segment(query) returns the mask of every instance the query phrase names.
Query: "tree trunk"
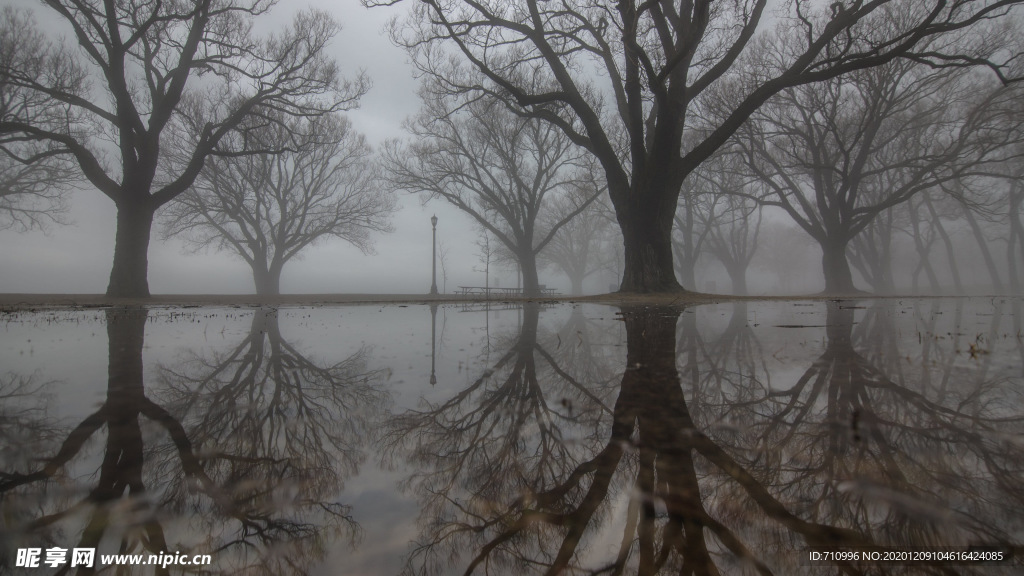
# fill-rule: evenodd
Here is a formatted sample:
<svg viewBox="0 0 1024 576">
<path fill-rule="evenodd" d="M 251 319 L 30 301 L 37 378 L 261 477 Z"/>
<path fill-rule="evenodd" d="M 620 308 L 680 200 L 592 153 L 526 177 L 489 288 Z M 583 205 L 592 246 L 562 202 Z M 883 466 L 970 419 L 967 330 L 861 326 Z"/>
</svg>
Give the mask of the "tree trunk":
<svg viewBox="0 0 1024 576">
<path fill-rule="evenodd" d="M 678 271 L 678 279 L 682 287 L 687 290 L 697 290 L 695 271 L 695 261 L 689 259 L 689 263 L 681 263 L 680 268 Z"/>
<path fill-rule="evenodd" d="M 524 296 L 534 297 L 540 295 L 539 283 L 539 279 L 536 262 L 536 255 L 532 250 L 523 250 L 520 252 L 519 259 L 522 277 L 522 292 Z"/>
<path fill-rule="evenodd" d="M 990 250 L 988 241 L 969 207 L 964 206 L 964 213 L 970 227 L 978 245 L 991 278 L 993 288 L 997 293 L 1002 293 L 1003 289 L 1003 284 L 993 257 Z"/>
<path fill-rule="evenodd" d="M 676 278 L 674 269 L 671 237 L 675 203 L 672 201 L 672 209 L 659 210 L 656 199 L 642 198 L 632 204 L 632 210 L 627 214 L 619 214 L 618 219 L 624 238 L 625 265 L 620 292 L 652 293 L 665 292 L 681 292 L 685 291 Z"/>
<path fill-rule="evenodd" d="M 570 275 L 571 285 L 571 292 L 573 296 L 578 296 L 583 294 L 583 276 L 580 274 L 574 274 Z"/>
<path fill-rule="evenodd" d="M 253 274 L 255 287 L 257 295 L 280 295 L 280 279 L 282 266 L 272 265 L 268 267 L 262 262 L 253 265 Z"/>
<path fill-rule="evenodd" d="M 853 283 L 852 273 L 846 253 L 847 247 L 847 241 L 830 240 L 821 245 L 823 253 L 822 257 L 823 271 L 825 279 L 825 292 L 831 294 L 846 294 L 858 292 Z"/>
<path fill-rule="evenodd" d="M 931 221 L 933 228 L 938 234 L 943 243 L 947 255 L 947 259 L 957 295 L 963 295 L 964 293 L 955 253 L 951 239 L 946 231 L 936 210 L 928 195 L 926 193 L 923 198 L 923 202 L 927 208 L 931 217 Z"/>
<path fill-rule="evenodd" d="M 1019 215 L 1022 202 L 1024 198 L 1024 188 L 1016 181 L 1011 187 L 1009 195 L 1009 225 L 1008 244 L 1006 253 L 1008 266 L 1008 275 L 1012 294 L 1020 294 L 1021 287 L 1018 272 L 1017 243 L 1024 241 L 1024 230 L 1021 229 Z"/>
<path fill-rule="evenodd" d="M 748 292 L 746 278 L 746 266 L 741 263 L 737 263 L 734 265 L 726 267 L 727 273 L 729 274 L 732 286 L 732 291 L 733 295 L 747 296 Z"/>
<path fill-rule="evenodd" d="M 684 201 L 681 209 L 685 211 L 680 217 L 674 217 L 675 228 L 679 232 L 680 242 L 674 244 L 674 264 L 678 267 L 677 271 L 679 280 L 684 289 L 691 290 L 698 290 L 695 277 L 695 268 L 697 257 L 697 244 L 694 231 L 694 223 L 692 205 L 689 194 L 684 194 Z"/>
<path fill-rule="evenodd" d="M 927 274 L 934 295 L 940 291 L 935 273 L 930 263 L 929 256 L 931 245 L 931 241 L 926 245 L 923 240 L 922 233 L 920 226 L 921 221 L 918 216 L 918 207 L 911 202 L 908 202 L 908 208 L 910 212 L 913 231 L 912 235 L 918 255 L 919 264 L 913 273 L 912 280 L 912 292 L 918 293 L 919 276 L 922 270 Z"/>
<path fill-rule="evenodd" d="M 132 199 L 117 203 L 117 223 L 113 264 L 106 295 L 111 297 L 144 298 L 150 296 L 148 284 L 148 250 L 154 214 L 154 210 L 145 203 Z"/>
</svg>

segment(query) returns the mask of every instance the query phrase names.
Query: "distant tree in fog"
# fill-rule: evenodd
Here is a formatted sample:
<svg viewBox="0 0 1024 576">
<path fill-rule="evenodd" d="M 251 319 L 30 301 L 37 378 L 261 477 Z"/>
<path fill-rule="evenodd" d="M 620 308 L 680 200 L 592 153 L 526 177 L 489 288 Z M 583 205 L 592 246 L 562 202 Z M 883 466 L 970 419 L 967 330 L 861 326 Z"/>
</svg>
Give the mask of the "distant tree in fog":
<svg viewBox="0 0 1024 576">
<path fill-rule="evenodd" d="M 810 290 L 809 278 L 816 267 L 815 261 L 820 259 L 815 243 L 807 241 L 805 233 L 794 225 L 778 219 L 766 220 L 759 235 L 757 257 L 752 264 L 753 268 L 775 276 L 775 282 L 772 287 L 773 292 L 789 293 Z"/>
<path fill-rule="evenodd" d="M 15 156 L 0 150 L 0 230 L 12 228 L 22 231 L 47 228 L 51 223 L 62 224 L 67 223 L 67 193 L 71 175 L 63 163 L 64 159 L 55 157 L 46 162 L 22 161 L 36 155 L 31 152 L 24 156 Z M 4 91 L 0 85 L 0 95 Z"/>
<path fill-rule="evenodd" d="M 675 218 L 675 255 L 683 286 L 697 290 L 694 268 L 701 257 L 712 257 L 722 264 L 730 278 L 733 294 L 747 295 L 746 272 L 755 254 L 761 227 L 761 208 L 747 196 L 750 177 L 737 168 L 739 160 L 736 155 L 722 151 L 703 164 L 686 179 Z"/>
<path fill-rule="evenodd" d="M 495 260 L 495 252 L 496 246 L 492 245 L 489 234 L 486 229 L 480 229 L 476 243 L 477 252 L 476 253 L 482 268 L 474 268 L 474 272 L 483 272 L 485 276 L 484 288 L 489 288 L 490 284 L 490 270 L 492 262 Z"/>
<path fill-rule="evenodd" d="M 675 267 L 679 272 L 681 286 L 689 290 L 697 290 L 696 267 L 699 260 L 704 253 L 704 243 L 707 237 L 707 231 L 698 215 L 698 204 L 701 200 L 700 195 L 693 189 L 691 180 L 684 184 L 682 192 L 679 197 L 673 221 L 673 256 Z"/>
<path fill-rule="evenodd" d="M 449 252 L 449 248 L 444 241 L 439 241 L 437 248 L 437 262 L 442 281 L 442 286 L 441 293 L 446 293 L 447 291 L 446 287 L 447 283 L 447 268 Z"/>
<path fill-rule="evenodd" d="M 246 135 L 257 148 L 270 150 L 279 142 L 295 142 L 296 148 L 282 152 L 243 155 L 209 159 L 191 188 L 164 211 L 165 237 L 179 235 L 198 248 L 210 246 L 236 253 L 252 268 L 256 291 L 260 294 L 279 294 L 283 266 L 307 247 L 330 237 L 340 238 L 356 246 L 365 253 L 371 250 L 370 233 L 377 231 L 390 231 L 390 216 L 396 208 L 395 196 L 378 185 L 379 173 L 363 136 L 353 131 L 348 120 L 338 115 L 326 115 L 321 117 L 281 119 L 252 131 Z"/>
<path fill-rule="evenodd" d="M 0 81 L 25 93 L 25 106 L 0 118 L 0 147 L 7 151 L 12 140 L 43 142 L 73 159 L 80 176 L 110 199 L 118 209 L 114 257 L 107 294 L 111 296 L 148 297 L 148 249 L 155 212 L 189 188 L 211 155 L 246 153 L 247 149 L 224 149 L 225 138 L 241 129 L 290 115 L 311 117 L 351 106 L 368 87 L 362 76 L 351 84 L 341 79 L 336 64 L 322 54 L 339 25 L 325 12 L 303 11 L 282 32 L 259 39 L 252 32 L 254 20 L 274 7 L 270 0 L 197 0 L 189 2 L 47 0 L 45 4 L 71 31 L 69 42 L 40 32 L 26 13 L 6 10 L 0 15 L 0 42 L 5 55 L 0 65 Z M 201 111 L 203 119 L 188 136 L 189 155 L 178 171 L 161 170 L 174 128 L 189 127 L 189 116 Z M 249 144 L 244 137 L 232 142 Z"/>
<path fill-rule="evenodd" d="M 561 227 L 544 250 L 539 255 L 541 262 L 563 272 L 570 279 L 572 295 L 583 294 L 583 283 L 589 277 L 612 266 L 615 255 L 622 242 L 614 222 L 614 214 L 604 197 L 605 191 L 597 190 L 598 198 L 585 209 Z M 576 186 L 569 189 L 568 195 L 560 196 L 553 201 L 554 210 L 544 212 L 542 219 L 549 222 L 543 227 L 550 228 L 555 220 L 593 196 L 595 190 L 591 187 L 599 183 L 585 180 L 582 187 Z"/>
<path fill-rule="evenodd" d="M 582 186 L 592 175 L 585 172 L 582 152 L 561 131 L 547 123 L 515 115 L 501 103 L 492 99 L 481 99 L 457 109 L 449 107 L 451 103 L 424 90 L 424 107 L 420 114 L 405 126 L 414 139 L 409 143 L 389 142 L 384 150 L 388 179 L 395 190 L 422 194 L 425 200 L 443 199 L 469 215 L 514 254 L 521 270 L 524 295 L 539 295 L 538 255 L 552 240 L 560 228 L 585 209 L 602 191 L 596 186 L 589 187 L 590 195 L 570 196 L 571 188 Z M 562 209 L 543 230 L 542 214 L 556 207 Z M 562 198 L 557 207 L 552 201 Z"/>
<path fill-rule="evenodd" d="M 1008 263 L 1007 267 L 1011 291 L 1015 294 L 1021 294 L 1023 280 L 1021 275 L 1024 271 L 1024 221 L 1022 223 L 1024 199 L 1024 175 L 1018 175 L 1015 179 L 1011 180 L 1007 194 L 1008 210 L 1008 228 L 1006 257 Z"/>
<path fill-rule="evenodd" d="M 748 268 L 757 251 L 762 219 L 762 209 L 749 199 L 735 195 L 723 194 L 712 197 L 703 216 L 706 220 L 704 226 L 708 230 L 707 249 L 724 267 L 731 280 L 733 294 L 745 296 L 748 292 L 746 274 Z"/>
<path fill-rule="evenodd" d="M 64 156 L 60 147 L 44 142 L 34 142 L 20 134 L 0 132 L 0 229 L 12 228 L 22 231 L 46 228 L 50 223 L 67 224 L 67 191 L 74 175 L 69 159 Z M 17 11 L 9 6 L 0 10 L 0 122 L 40 113 L 55 114 L 60 112 L 46 108 L 47 98 L 21 86 L 2 71 L 16 68 L 41 69 L 40 65 L 33 66 L 32 60 L 35 56 L 13 41 L 18 37 L 18 28 L 27 26 L 30 21 L 26 13 Z"/>
<path fill-rule="evenodd" d="M 993 174 L 1005 159 L 1013 142 L 1021 138 L 1020 123 L 1008 113 L 1009 104 L 1020 95 L 1013 87 L 994 87 L 987 79 L 956 68 L 932 68 L 907 61 L 898 61 L 824 82 L 786 89 L 751 117 L 734 139 L 746 161 L 747 169 L 760 180 L 764 191 L 749 196 L 764 205 L 781 208 L 821 246 L 826 292 L 845 293 L 856 291 L 847 252 L 851 241 L 885 211 L 925 192 L 945 188 L 967 202 L 969 184 Z"/>
</svg>

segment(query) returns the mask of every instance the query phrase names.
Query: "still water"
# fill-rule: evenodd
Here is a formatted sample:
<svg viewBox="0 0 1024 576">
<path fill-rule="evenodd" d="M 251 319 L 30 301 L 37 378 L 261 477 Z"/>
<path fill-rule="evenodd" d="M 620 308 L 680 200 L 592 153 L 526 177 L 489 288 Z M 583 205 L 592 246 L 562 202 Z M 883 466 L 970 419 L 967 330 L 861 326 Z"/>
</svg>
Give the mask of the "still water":
<svg viewBox="0 0 1024 576">
<path fill-rule="evenodd" d="M 1024 304 L 1021 299 L 774 301 L 677 307 L 400 305 L 305 308 L 124 308 L 7 313 L 0 318 L 0 573 L 380 574 L 1015 574 L 1024 566 Z M 210 555 L 209 566 L 103 566 L 100 555 Z M 51 548 L 96 550 L 94 568 L 44 563 Z M 39 568 L 22 567 L 31 548 L 42 550 Z M 996 553 L 1015 557 L 1000 564 L 970 562 Z"/>
</svg>

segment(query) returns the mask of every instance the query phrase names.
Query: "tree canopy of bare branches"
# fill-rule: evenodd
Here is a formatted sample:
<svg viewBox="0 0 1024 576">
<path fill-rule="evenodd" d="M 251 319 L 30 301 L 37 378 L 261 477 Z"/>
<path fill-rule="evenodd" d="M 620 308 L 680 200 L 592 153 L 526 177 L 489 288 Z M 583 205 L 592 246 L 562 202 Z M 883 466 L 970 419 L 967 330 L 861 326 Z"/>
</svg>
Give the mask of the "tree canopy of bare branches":
<svg viewBox="0 0 1024 576">
<path fill-rule="evenodd" d="M 762 52 L 771 37 L 762 33 L 769 24 L 768 0 L 714 1 L 626 0 L 612 4 L 578 0 L 560 2 L 484 0 L 425 0 L 416 4 L 407 20 L 394 28 L 393 38 L 411 52 L 422 73 L 439 81 L 449 93 L 473 99 L 488 93 L 519 114 L 547 121 L 596 156 L 605 174 L 610 195 L 624 238 L 626 258 L 621 290 L 647 292 L 682 290 L 673 272 L 671 245 L 672 222 L 683 180 L 722 145 L 761 104 L 785 88 L 823 80 L 904 57 L 938 66 L 985 65 L 1006 79 L 1008 60 L 982 47 L 952 45 L 940 52 L 922 44 L 929 37 L 983 28 L 1012 11 L 1021 0 L 858 0 L 831 4 L 801 0 L 779 4 L 771 19 L 797 36 L 800 41 L 747 77 L 732 73 L 736 63 L 749 54 Z M 710 122 L 698 122 L 694 116 L 709 89 L 727 83 L 735 90 L 726 107 Z M 400 0 L 363 0 L 368 4 L 396 4 Z M 884 21 L 897 21 L 896 26 L 879 26 Z M 696 137 L 683 138 L 691 130 Z"/>
<path fill-rule="evenodd" d="M 426 199 L 443 199 L 469 215 L 515 255 L 522 273 L 524 295 L 539 295 L 537 256 L 551 241 L 559 229 L 588 206 L 603 191 L 597 186 L 589 186 L 589 195 L 570 195 L 571 188 L 591 179 L 582 151 L 554 126 L 538 120 L 516 116 L 495 99 L 481 99 L 458 109 L 451 109 L 446 98 L 425 92 L 424 110 L 406 126 L 415 140 L 406 145 L 390 141 L 384 152 L 389 180 L 395 190 L 423 194 Z M 564 199 L 558 206 L 566 209 L 549 220 L 546 229 L 541 229 L 543 212 L 551 210 L 555 198 Z"/>
<path fill-rule="evenodd" d="M 1020 96 L 1017 87 L 993 86 L 975 74 L 948 68 L 935 69 L 905 60 L 857 72 L 839 78 L 784 90 L 756 113 L 735 138 L 750 173 L 761 181 L 763 194 L 751 196 L 763 205 L 780 208 L 821 246 L 826 292 L 847 293 L 856 291 L 847 254 L 848 244 L 884 211 L 926 191 L 944 189 L 969 202 L 965 192 L 975 182 L 996 172 L 1012 153 L 1012 145 L 1024 136 L 1024 126 L 1009 112 L 1012 102 Z"/>
<path fill-rule="evenodd" d="M 268 0 L 199 0 L 195 2 L 48 0 L 42 4 L 72 30 L 68 42 L 40 31 L 24 13 L 4 11 L 1 44 L 19 53 L 1 64 L 0 81 L 23 94 L 17 108 L 0 118 L 0 146 L 9 151 L 11 141 L 45 143 L 74 161 L 80 176 L 115 203 L 117 214 L 114 260 L 107 292 L 111 296 L 148 296 L 148 248 L 155 211 L 185 191 L 193 183 L 210 155 L 247 153 L 247 149 L 224 150 L 224 138 L 243 128 L 274 121 L 279 115 L 315 116 L 352 106 L 368 86 L 362 76 L 351 82 L 342 80 L 336 64 L 324 56 L 323 49 L 338 30 L 338 24 L 325 12 L 305 11 L 280 32 L 260 38 L 252 32 L 255 18 L 266 14 L 274 4 Z M 177 172 L 162 170 L 170 132 L 201 112 L 200 129 L 191 135 L 188 159 Z"/>
<path fill-rule="evenodd" d="M 46 229 L 51 223 L 62 224 L 67 223 L 67 189 L 69 173 L 59 158 L 52 158 L 48 161 L 31 164 L 24 164 L 16 157 L 9 156 L 0 150 L 0 229 L 14 228 L 23 231 L 34 229 Z"/>
<path fill-rule="evenodd" d="M 44 229 L 51 223 L 67 224 L 67 194 L 72 174 L 68 159 L 61 156 L 59 149 L 48 143 L 33 142 L 15 134 L 0 134 L 0 229 L 14 228 L 19 230 Z M 16 37 L 16 28 L 28 25 L 29 20 L 26 14 L 5 6 L 0 13 L 0 71 L 18 67 L 34 68 L 25 61 L 32 57 L 20 47 L 7 40 Z M 0 73 L 0 120 L 14 118 L 38 107 L 39 97 L 10 81 Z"/>
<path fill-rule="evenodd" d="M 363 136 L 355 132 L 345 118 L 334 114 L 319 117 L 283 119 L 246 135 L 259 149 L 269 150 L 279 142 L 296 141 L 297 147 L 282 152 L 211 158 L 192 186 L 164 211 L 165 236 L 179 235 L 198 248 L 210 246 L 236 253 L 252 268 L 257 294 L 278 294 L 283 266 L 307 247 L 328 237 L 336 237 L 351 243 L 366 253 L 372 249 L 371 232 L 390 230 L 389 217 L 396 207 L 395 196 L 378 185 L 378 170 Z"/>
<path fill-rule="evenodd" d="M 611 267 L 617 251 L 621 251 L 621 240 L 615 228 L 613 212 L 604 197 L 605 191 L 598 191 L 599 197 L 585 209 L 562 226 L 539 256 L 542 262 L 561 270 L 570 279 L 572 295 L 583 295 L 583 283 L 589 277 Z M 572 186 L 567 196 L 560 196 L 553 201 L 552 209 L 542 214 L 543 227 L 550 229 L 558 218 L 586 202 L 595 193 L 591 189 Z M 582 184 L 597 184 L 591 181 Z"/>
</svg>

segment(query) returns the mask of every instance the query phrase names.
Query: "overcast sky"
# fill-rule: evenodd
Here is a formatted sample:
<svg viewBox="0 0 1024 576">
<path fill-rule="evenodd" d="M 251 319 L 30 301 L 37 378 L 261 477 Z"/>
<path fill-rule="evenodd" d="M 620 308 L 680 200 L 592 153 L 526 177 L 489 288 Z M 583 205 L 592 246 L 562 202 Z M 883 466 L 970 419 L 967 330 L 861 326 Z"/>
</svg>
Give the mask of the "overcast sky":
<svg viewBox="0 0 1024 576">
<path fill-rule="evenodd" d="M 430 215 L 438 214 L 438 240 L 448 247 L 448 291 L 461 284 L 483 285 L 483 274 L 472 271 L 477 266 L 474 243 L 476 233 L 471 219 L 453 208 L 435 201 L 424 208 L 418 195 L 400 197 L 401 210 L 393 217 L 394 233 L 375 235 L 375 255 L 364 255 L 357 249 L 334 238 L 309 249 L 286 265 L 282 279 L 283 293 L 360 293 L 364 292 L 425 293 L 430 287 Z M 112 261 L 116 213 L 112 202 L 96 190 L 75 192 L 71 204 L 72 226 L 54 227 L 47 233 L 0 231 L 0 292 L 103 293 L 106 289 Z M 365 69 L 374 84 L 359 108 L 348 114 L 353 123 L 375 146 L 386 139 L 402 136 L 401 121 L 418 110 L 417 84 L 405 52 L 392 44 L 382 29 L 389 20 L 405 8 L 367 10 L 356 0 L 281 0 L 273 12 L 260 23 L 263 30 L 289 20 L 294 11 L 313 6 L 333 12 L 344 27 L 330 47 L 346 76 Z M 156 225 L 149 252 L 149 278 L 151 293 L 253 293 L 251 271 L 242 260 L 227 253 L 189 254 L 178 241 L 161 242 Z M 39 2 L 32 0 L 0 0 L 0 4 L 32 8 L 40 25 L 53 28 L 55 20 Z M 553 284 L 564 281 L 559 274 L 542 272 L 541 283 Z M 515 276 L 506 272 L 501 285 L 515 285 Z"/>
</svg>

